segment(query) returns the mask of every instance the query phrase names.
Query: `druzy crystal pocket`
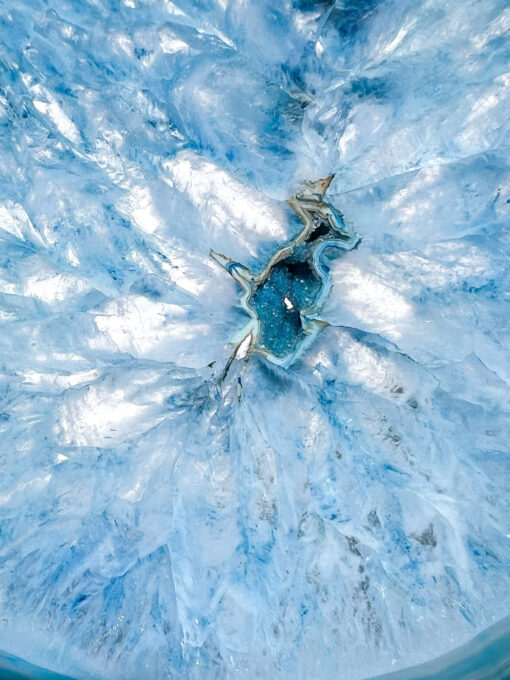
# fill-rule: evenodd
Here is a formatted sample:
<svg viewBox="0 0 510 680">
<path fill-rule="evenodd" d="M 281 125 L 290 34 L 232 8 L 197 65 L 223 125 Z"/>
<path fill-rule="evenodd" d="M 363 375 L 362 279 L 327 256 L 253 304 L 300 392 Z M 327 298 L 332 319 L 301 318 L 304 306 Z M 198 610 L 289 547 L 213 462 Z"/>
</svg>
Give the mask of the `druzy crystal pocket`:
<svg viewBox="0 0 510 680">
<path fill-rule="evenodd" d="M 243 347 L 247 358 L 252 353 L 258 353 L 273 363 L 285 367 L 290 366 L 327 324 L 319 316 L 330 289 L 329 273 L 321 259 L 326 248 L 350 250 L 356 247 L 360 239 L 338 210 L 324 200 L 324 195 L 333 178 L 331 177 L 308 183 L 302 191 L 288 200 L 290 206 L 302 220 L 304 225 L 296 237 L 279 248 L 259 274 L 255 274 L 243 265 L 223 255 L 211 250 L 212 257 L 227 270 L 240 285 L 243 291 L 241 305 L 251 319 L 234 337 L 235 348 L 231 358 L 236 356 Z"/>
</svg>

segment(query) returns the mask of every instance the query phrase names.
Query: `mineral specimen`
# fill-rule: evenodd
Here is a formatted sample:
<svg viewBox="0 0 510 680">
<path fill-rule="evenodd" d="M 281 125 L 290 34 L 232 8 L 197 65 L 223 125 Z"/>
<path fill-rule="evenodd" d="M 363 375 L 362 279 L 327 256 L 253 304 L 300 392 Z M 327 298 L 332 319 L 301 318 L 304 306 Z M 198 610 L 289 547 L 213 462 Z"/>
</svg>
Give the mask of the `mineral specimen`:
<svg viewBox="0 0 510 680">
<path fill-rule="evenodd" d="M 359 244 L 360 239 L 338 210 L 322 199 L 333 178 L 333 174 L 324 179 L 307 183 L 302 191 L 289 199 L 288 203 L 305 224 L 297 236 L 277 250 L 259 274 L 254 274 L 246 267 L 211 249 L 211 256 L 228 271 L 240 285 L 243 291 L 241 305 L 250 317 L 248 324 L 234 336 L 235 349 L 227 365 L 225 374 L 233 359 L 244 352 L 247 360 L 252 353 L 258 353 L 273 363 L 286 368 L 291 365 L 327 324 L 318 317 L 330 290 L 329 272 L 321 262 L 321 257 L 325 249 L 332 247 L 350 251 Z"/>
</svg>

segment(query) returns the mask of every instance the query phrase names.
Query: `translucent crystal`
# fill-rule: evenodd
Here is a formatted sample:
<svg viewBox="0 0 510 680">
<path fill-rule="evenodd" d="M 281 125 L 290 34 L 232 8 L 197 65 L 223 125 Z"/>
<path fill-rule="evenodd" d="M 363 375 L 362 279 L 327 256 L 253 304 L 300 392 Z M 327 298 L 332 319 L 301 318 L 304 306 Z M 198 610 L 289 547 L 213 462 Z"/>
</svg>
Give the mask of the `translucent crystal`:
<svg viewBox="0 0 510 680">
<path fill-rule="evenodd" d="M 504 0 L 358 0 L 283 0 L 4 0 L 0 5 L 0 630 L 0 650 L 81 680 L 212 679 L 357 680 L 425 661 L 462 644 L 509 612 L 508 440 L 509 424 L 508 223 L 510 211 L 508 3 Z M 327 329 L 287 369 L 253 354 L 238 385 L 242 361 L 217 385 L 232 350 L 232 333 L 246 322 L 245 311 L 237 307 L 238 285 L 209 257 L 210 248 L 256 272 L 304 227 L 285 202 L 308 180 L 333 175 L 327 196 L 363 238 L 361 246 L 320 262 L 330 267 L 331 291 L 319 314 Z M 293 307 L 304 289 L 285 290 Z"/>
</svg>

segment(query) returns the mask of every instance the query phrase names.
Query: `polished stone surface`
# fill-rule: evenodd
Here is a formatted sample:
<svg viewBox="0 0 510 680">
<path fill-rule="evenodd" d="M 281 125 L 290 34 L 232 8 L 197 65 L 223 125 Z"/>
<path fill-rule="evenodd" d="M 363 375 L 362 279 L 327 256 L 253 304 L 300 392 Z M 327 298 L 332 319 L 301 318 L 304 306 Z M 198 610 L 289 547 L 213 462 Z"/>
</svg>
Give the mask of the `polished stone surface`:
<svg viewBox="0 0 510 680">
<path fill-rule="evenodd" d="M 509 290 L 510 140 L 509 12 L 507 0 L 281 0 L 4 0 L 0 5 L 0 645 L 5 652 L 81 680 L 187 679 L 358 680 L 425 662 L 458 647 L 509 613 L 510 604 L 509 439 L 510 423 Z M 359 247 L 322 260 L 332 287 L 320 315 L 329 325 L 287 369 L 254 354 L 247 363 L 235 360 L 220 387 L 217 383 L 232 352 L 231 335 L 247 321 L 236 283 L 209 257 L 210 248 L 256 272 L 304 226 L 285 201 L 310 180 L 335 175 L 325 197 L 363 239 Z"/>
</svg>

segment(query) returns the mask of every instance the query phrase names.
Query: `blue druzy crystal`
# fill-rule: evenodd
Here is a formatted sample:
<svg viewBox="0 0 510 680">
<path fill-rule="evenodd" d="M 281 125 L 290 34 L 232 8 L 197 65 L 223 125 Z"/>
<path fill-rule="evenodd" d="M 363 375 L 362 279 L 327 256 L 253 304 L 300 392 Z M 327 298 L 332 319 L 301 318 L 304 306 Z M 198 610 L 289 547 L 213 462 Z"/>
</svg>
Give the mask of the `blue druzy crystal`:
<svg viewBox="0 0 510 680">
<path fill-rule="evenodd" d="M 248 354 L 255 352 L 264 356 L 273 363 L 283 366 L 289 366 L 327 324 L 318 318 L 330 289 L 327 267 L 321 262 L 321 256 L 326 248 L 352 250 L 360 241 L 352 228 L 348 227 L 341 214 L 329 204 L 323 202 L 323 196 L 334 176 L 330 176 L 326 179 L 307 183 L 303 191 L 289 199 L 289 204 L 303 221 L 304 227 L 294 239 L 280 247 L 258 275 L 254 275 L 245 267 L 212 250 L 211 255 L 237 280 L 243 289 L 242 306 L 252 319 L 246 328 L 238 334 L 235 355 L 240 345 L 248 339 Z"/>
</svg>

